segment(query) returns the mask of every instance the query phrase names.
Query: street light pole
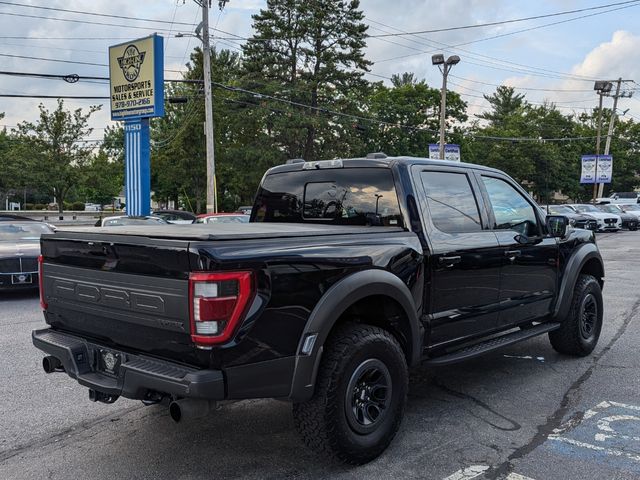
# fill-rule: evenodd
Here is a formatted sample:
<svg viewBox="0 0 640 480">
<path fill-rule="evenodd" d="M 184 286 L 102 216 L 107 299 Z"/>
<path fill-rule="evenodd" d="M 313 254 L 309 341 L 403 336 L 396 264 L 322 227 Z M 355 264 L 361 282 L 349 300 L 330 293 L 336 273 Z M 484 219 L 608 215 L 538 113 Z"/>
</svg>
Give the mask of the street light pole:
<svg viewBox="0 0 640 480">
<path fill-rule="evenodd" d="M 615 121 L 617 117 L 616 113 L 618 100 L 620 96 L 620 92 L 622 80 L 620 77 L 617 82 L 616 92 L 614 97 L 614 101 L 609 125 L 606 142 L 605 144 L 604 155 L 608 155 L 610 150 L 611 140 L 612 138 Z M 604 192 L 604 185 L 602 182 L 598 187 L 598 197 L 602 197 Z"/>
<path fill-rule="evenodd" d="M 609 94 L 613 85 L 611 81 L 596 81 L 594 85 L 594 90 L 599 94 L 599 102 L 598 121 L 596 145 L 596 160 L 595 164 L 593 192 L 592 199 L 592 203 L 595 204 L 598 195 L 597 172 L 597 167 L 598 163 L 597 159 L 600 153 L 601 134 L 602 126 L 602 119 L 603 97 L 604 96 Z"/>
<path fill-rule="evenodd" d="M 445 133 L 446 111 L 446 92 L 447 88 L 448 66 L 445 62 L 443 69 L 443 79 L 441 93 L 440 125 L 439 144 L 439 158 L 444 160 L 445 142 Z"/>
<path fill-rule="evenodd" d="M 207 181 L 206 208 L 206 213 L 217 213 L 218 208 L 217 201 L 215 166 L 214 137 L 213 106 L 211 78 L 210 49 L 209 28 L 209 6 L 210 0 L 195 0 L 202 6 L 202 35 L 201 39 L 203 44 L 203 64 L 205 103 L 205 121 Z"/>
<path fill-rule="evenodd" d="M 597 132 L 596 147 L 596 160 L 595 164 L 597 169 L 597 158 L 600 153 L 601 134 L 602 122 L 602 114 L 603 98 L 604 94 L 602 90 L 598 90 L 599 98 L 599 111 Z M 597 194 L 598 186 L 596 182 L 597 178 L 597 170 L 594 174 L 593 194 L 592 203 L 596 203 Z"/>
<path fill-rule="evenodd" d="M 445 134 L 446 112 L 446 103 L 447 81 L 448 75 L 452 66 L 457 64 L 460 60 L 459 56 L 455 55 L 449 56 L 445 62 L 444 54 L 437 54 L 432 56 L 432 64 L 438 66 L 441 70 L 443 78 L 441 93 L 440 123 L 439 146 L 439 158 L 443 160 L 445 157 Z"/>
</svg>

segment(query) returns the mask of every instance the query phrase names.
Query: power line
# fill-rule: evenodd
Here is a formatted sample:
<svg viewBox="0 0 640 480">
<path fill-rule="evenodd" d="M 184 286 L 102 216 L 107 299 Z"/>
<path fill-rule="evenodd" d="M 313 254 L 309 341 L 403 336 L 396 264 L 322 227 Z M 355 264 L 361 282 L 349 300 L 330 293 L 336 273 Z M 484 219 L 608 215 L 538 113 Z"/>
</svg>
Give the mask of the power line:
<svg viewBox="0 0 640 480">
<path fill-rule="evenodd" d="M 444 32 L 449 31 L 469 29 L 482 28 L 490 26 L 494 26 L 539 19 L 553 17 L 602 9 L 621 5 L 637 3 L 637 0 L 626 0 L 628 1 L 619 2 L 573 10 L 532 16 L 514 19 L 485 23 L 450 27 L 412 32 L 393 33 L 371 36 L 369 38 L 374 38 L 391 37 L 409 35 Z"/>
<path fill-rule="evenodd" d="M 111 98 L 108 96 L 84 96 L 62 95 L 38 95 L 16 94 L 0 94 L 0 98 L 23 98 L 46 99 L 56 99 L 60 98 L 65 99 L 87 99 L 96 100 L 98 99 L 103 100 L 107 100 Z"/>
<path fill-rule="evenodd" d="M 564 20 L 536 26 L 529 28 L 483 38 L 454 45 L 441 44 L 451 48 L 455 48 L 489 40 L 526 32 L 538 29 L 570 22 L 611 12 L 639 5 L 635 2 L 634 4 L 605 11 Z M 420 53 L 416 53 L 379 60 L 372 62 L 376 64 L 418 55 Z M 556 79 L 559 75 L 563 75 L 569 78 L 580 81 L 594 81 L 593 78 L 584 77 L 576 75 L 562 74 L 556 73 Z M 544 74 L 537 72 L 525 72 L 531 75 L 552 78 L 552 75 Z M 499 69 L 513 72 L 518 70 L 493 67 L 483 64 L 475 64 L 483 67 Z M 439 50 L 432 50 L 420 52 L 422 54 L 434 53 Z M 523 73 L 521 68 L 517 73 Z M 525 69 L 530 67 L 523 66 Z M 483 56 L 487 58 L 493 57 Z M 475 55 L 481 55 L 473 53 Z"/>
<path fill-rule="evenodd" d="M 505 87 L 512 88 L 516 90 L 536 91 L 549 92 L 575 93 L 580 92 L 592 92 L 592 89 L 559 89 L 545 88 L 523 87 L 514 86 L 502 84 L 498 84 L 486 82 L 458 76 L 450 73 L 450 76 L 461 80 L 484 85 L 498 87 Z"/>
<path fill-rule="evenodd" d="M 78 10 L 67 9 L 26 4 L 14 2 L 0 1 L 0 3 L 5 5 L 68 13 L 98 17 L 119 19 L 142 22 L 150 22 L 158 24 L 172 24 L 186 26 L 192 28 L 196 26 L 195 20 L 193 23 L 148 18 L 128 16 Z M 6 15 L 30 18 L 37 18 L 49 20 L 97 25 L 111 26 L 169 32 L 172 30 L 163 28 L 116 24 L 100 22 L 94 22 L 87 20 L 72 19 L 24 14 L 9 12 L 0 12 L 0 15 Z M 209 30 L 212 30 L 229 35 L 240 40 L 255 40 L 245 37 L 213 27 Z M 257 41 L 267 41 L 272 39 L 260 39 Z"/>
<path fill-rule="evenodd" d="M 407 39 L 401 39 L 405 41 L 410 41 L 422 46 L 426 45 L 437 50 L 433 50 L 425 51 L 421 49 L 388 40 L 380 39 L 379 40 L 399 45 L 416 51 L 420 54 L 432 53 L 441 49 L 442 47 L 456 51 L 464 52 L 468 55 L 482 59 L 486 63 L 481 65 L 485 67 L 487 63 L 500 66 L 503 70 L 511 72 L 533 74 L 550 78 L 557 77 L 577 78 L 591 81 L 593 80 L 583 76 L 542 68 L 501 59 L 479 53 L 467 49 L 459 48 L 461 46 L 487 40 L 494 37 L 478 39 L 473 41 L 455 45 L 451 45 L 443 42 L 433 40 L 417 35 L 411 35 L 414 37 L 424 41 L 420 42 Z M 397 31 L 404 32 L 402 29 L 368 18 L 369 21 L 377 24 Z M 413 56 L 415 54 L 411 54 L 384 60 L 380 60 L 376 63 Z M 513 69 L 507 69 L 501 64 L 514 65 Z M 372 27 L 384 32 L 385 30 L 376 27 Z M 465 62 L 469 62 L 468 61 L 465 55 Z"/>
<path fill-rule="evenodd" d="M 47 74 L 31 72 L 0 71 L 0 75 L 37 78 L 52 80 L 62 80 L 72 84 L 80 81 L 84 81 L 92 83 L 99 83 L 103 85 L 108 85 L 109 79 L 108 77 L 98 76 L 87 76 L 75 74 Z M 165 79 L 164 83 L 196 84 L 202 84 L 203 80 L 181 79 Z"/>
<path fill-rule="evenodd" d="M 40 57 L 17 55 L 0 53 L 0 56 L 4 57 L 25 59 L 32 60 L 47 61 L 52 62 L 74 64 L 94 66 L 107 67 L 110 66 L 107 64 L 88 62 L 77 61 Z M 165 72 L 178 73 L 185 73 L 182 71 L 176 70 L 166 69 Z"/>
<path fill-rule="evenodd" d="M 44 48 L 54 50 L 75 52 L 94 53 L 105 55 L 106 53 L 106 49 L 102 50 L 96 50 L 80 49 L 57 47 L 47 45 L 48 46 L 39 48 Z M 1 42 L 0 46 L 8 46 L 28 48 L 34 48 L 33 45 L 11 43 Z M 165 58 L 181 58 L 183 57 L 172 55 L 166 55 L 165 53 Z M 166 38 L 167 41 L 170 38 Z M 165 42 L 165 46 L 168 44 Z"/>
<path fill-rule="evenodd" d="M 130 20 L 134 20 L 144 22 L 150 22 L 164 24 L 172 24 L 194 27 L 196 23 L 190 24 L 185 22 L 164 20 L 165 19 L 155 19 L 135 17 L 120 15 L 85 11 L 60 8 L 26 4 L 16 2 L 0 1 L 0 4 L 13 6 L 43 10 L 78 14 L 98 17 L 119 19 Z"/>
<path fill-rule="evenodd" d="M 46 37 L 24 36 L 0 36 L 0 39 L 15 39 L 38 40 L 80 40 L 84 41 L 93 40 L 130 40 L 130 37 Z"/>
<path fill-rule="evenodd" d="M 252 94 L 264 98 L 289 104 L 298 107 L 320 111 L 322 113 L 336 116 L 340 116 L 362 121 L 414 131 L 420 131 L 432 133 L 437 133 L 436 130 L 418 126 L 413 126 L 394 123 L 372 118 L 338 112 L 322 107 L 316 107 L 264 94 L 222 84 L 216 82 L 212 82 L 213 85 L 226 90 L 248 94 Z M 525 137 L 505 137 L 470 134 L 465 136 L 470 138 L 515 142 L 557 142 L 582 140 L 595 138 L 595 136 L 583 137 L 567 137 L 547 138 Z M 60 96 L 34 95 L 0 95 L 0 98 L 60 98 L 83 99 L 108 99 L 109 97 Z M 231 101 L 257 107 L 262 107 L 259 105 L 236 101 L 229 99 Z M 178 136 L 177 134 L 168 140 L 169 141 Z M 99 142 L 102 140 L 87 140 Z M 185 125 L 188 123 L 185 118 Z M 162 141 L 162 145 L 167 144 Z"/>
<path fill-rule="evenodd" d="M 169 30 L 165 28 L 148 27 L 133 25 L 126 25 L 113 23 L 97 22 L 86 20 L 70 19 L 27 14 L 8 12 L 0 12 L 0 15 L 27 18 L 51 20 L 52 21 L 58 21 L 72 23 L 76 23 L 99 26 L 108 26 L 113 27 L 134 29 L 158 32 L 168 32 Z"/>
</svg>

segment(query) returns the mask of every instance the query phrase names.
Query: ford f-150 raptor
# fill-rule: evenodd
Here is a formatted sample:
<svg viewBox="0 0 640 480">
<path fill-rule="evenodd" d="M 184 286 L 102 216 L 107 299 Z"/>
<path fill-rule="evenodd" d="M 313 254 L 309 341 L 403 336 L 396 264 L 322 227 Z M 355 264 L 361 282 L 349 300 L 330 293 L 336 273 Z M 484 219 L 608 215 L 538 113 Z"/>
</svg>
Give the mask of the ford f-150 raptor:
<svg viewBox="0 0 640 480">
<path fill-rule="evenodd" d="M 554 349 L 566 355 L 588 356 L 599 338 L 603 319 L 604 266 L 592 231 L 569 228 L 566 216 L 546 216 L 523 189 L 505 173 L 478 165 L 375 154 L 363 158 L 311 162 L 295 161 L 267 170 L 257 192 L 249 223 L 139 226 L 56 232 L 42 236 L 40 266 L 41 302 L 48 328 L 33 331 L 33 344 L 48 355 L 42 360 L 45 372 L 64 372 L 88 388 L 91 400 L 112 403 L 120 396 L 151 403 L 166 403 L 174 421 L 206 415 L 218 401 L 257 398 L 279 398 L 292 402 L 295 427 L 307 445 L 353 465 L 368 462 L 384 451 L 400 427 L 408 389 L 408 369 L 417 365 L 441 365 L 462 361 L 546 333 Z"/>
</svg>

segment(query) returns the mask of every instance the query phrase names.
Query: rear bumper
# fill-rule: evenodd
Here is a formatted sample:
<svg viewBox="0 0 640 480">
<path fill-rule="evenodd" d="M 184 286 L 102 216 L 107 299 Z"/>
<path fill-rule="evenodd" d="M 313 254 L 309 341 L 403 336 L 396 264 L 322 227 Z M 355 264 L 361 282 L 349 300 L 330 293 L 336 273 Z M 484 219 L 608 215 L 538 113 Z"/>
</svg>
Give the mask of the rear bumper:
<svg viewBox="0 0 640 480">
<path fill-rule="evenodd" d="M 105 393 L 135 399 L 145 399 L 149 393 L 157 392 L 178 397 L 223 400 L 225 396 L 225 386 L 223 372 L 216 370 L 199 370 L 171 362 L 115 350 L 66 333 L 62 333 L 51 329 L 44 329 L 32 331 L 32 341 L 36 347 L 46 353 L 59 359 L 68 375 L 87 387 Z M 113 375 L 99 371 L 100 355 L 104 350 L 120 356 L 120 364 Z"/>
</svg>

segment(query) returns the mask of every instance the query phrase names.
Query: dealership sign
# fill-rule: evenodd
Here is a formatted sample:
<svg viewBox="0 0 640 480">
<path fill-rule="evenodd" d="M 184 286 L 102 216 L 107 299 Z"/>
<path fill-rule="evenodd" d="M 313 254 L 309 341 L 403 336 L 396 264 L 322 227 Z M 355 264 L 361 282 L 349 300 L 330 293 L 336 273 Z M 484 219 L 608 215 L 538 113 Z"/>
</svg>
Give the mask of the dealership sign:
<svg viewBox="0 0 640 480">
<path fill-rule="evenodd" d="M 596 167 L 597 155 L 583 155 L 581 158 L 582 166 L 580 183 L 585 184 L 591 184 L 595 183 Z"/>
<path fill-rule="evenodd" d="M 164 84 L 163 38 L 155 34 L 150 36 L 109 47 L 110 94 L 111 112 L 111 120 L 124 120 L 130 118 L 138 118 L 164 116 L 164 108 L 163 90 Z"/>
<path fill-rule="evenodd" d="M 445 144 L 444 159 L 446 160 L 460 162 L 460 146 L 456 144 Z M 440 159 L 439 148 L 439 144 L 429 144 L 429 159 Z"/>
<path fill-rule="evenodd" d="M 612 155 L 583 155 L 581 158 L 581 163 L 582 165 L 580 183 L 584 184 L 603 183 L 611 183 L 612 179 Z"/>
<path fill-rule="evenodd" d="M 164 79 L 163 38 L 155 34 L 148 37 L 130 41 L 109 47 L 110 95 L 111 119 L 124 121 L 125 142 L 125 187 L 126 201 L 125 206 L 127 215 L 142 216 L 150 214 L 150 139 L 149 118 L 164 116 Z"/>
<path fill-rule="evenodd" d="M 597 161 L 597 170 L 596 183 L 611 183 L 612 179 L 612 155 L 599 155 Z"/>
</svg>

